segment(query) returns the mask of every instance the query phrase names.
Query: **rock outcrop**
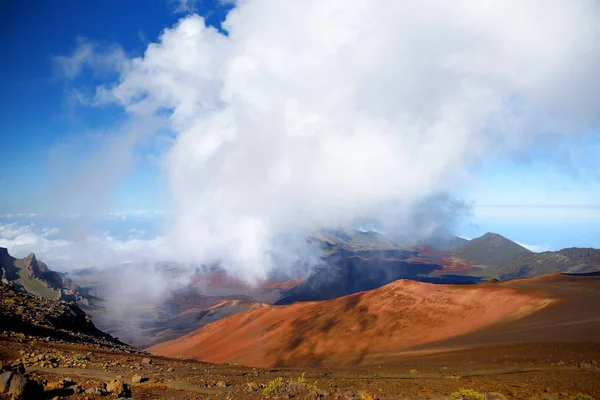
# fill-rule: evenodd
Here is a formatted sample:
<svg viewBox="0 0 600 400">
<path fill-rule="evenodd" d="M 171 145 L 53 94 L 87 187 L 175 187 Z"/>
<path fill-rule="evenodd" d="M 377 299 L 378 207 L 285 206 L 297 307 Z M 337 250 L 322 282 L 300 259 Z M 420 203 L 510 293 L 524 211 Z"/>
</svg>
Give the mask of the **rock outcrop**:
<svg viewBox="0 0 600 400">
<path fill-rule="evenodd" d="M 125 351 L 133 351 L 134 349 L 98 329 L 92 322 L 89 316 L 74 303 L 40 297 L 20 292 L 10 285 L 0 283 L 0 325 L 5 334 L 33 336 L 41 337 L 47 340 L 58 340 L 68 342 L 84 343 L 90 345 L 113 348 Z"/>
</svg>

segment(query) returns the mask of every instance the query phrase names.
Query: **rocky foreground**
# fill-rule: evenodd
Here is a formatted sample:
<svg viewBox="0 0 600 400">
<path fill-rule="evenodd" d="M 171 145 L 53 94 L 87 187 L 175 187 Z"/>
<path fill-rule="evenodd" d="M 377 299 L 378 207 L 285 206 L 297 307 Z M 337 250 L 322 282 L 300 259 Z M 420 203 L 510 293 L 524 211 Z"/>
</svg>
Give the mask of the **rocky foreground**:
<svg viewBox="0 0 600 400">
<path fill-rule="evenodd" d="M 574 343 L 529 343 L 438 351 L 434 353 L 420 352 L 398 356 L 393 363 L 384 362 L 363 367 L 351 366 L 340 368 L 307 367 L 303 368 L 254 368 L 228 364 L 215 364 L 185 359 L 189 356 L 183 352 L 174 358 L 161 357 L 137 350 L 100 331 L 76 304 L 23 294 L 6 285 L 0 285 L 0 399 L 127 399 L 293 399 L 384 400 L 390 399 L 485 400 L 497 399 L 534 400 L 585 400 L 600 399 L 600 345 L 598 341 Z"/>
<path fill-rule="evenodd" d="M 264 369 L 230 365 L 210 364 L 192 360 L 163 358 L 153 355 L 129 353 L 114 349 L 94 349 L 78 344 L 40 341 L 29 337 L 19 342 L 16 337 L 0 337 L 0 356 L 2 372 L 0 376 L 0 398 L 47 399 L 111 399 L 123 398 L 146 399 L 339 399 L 350 400 L 425 399 L 448 400 L 454 399 L 583 400 L 597 399 L 600 392 L 600 352 L 596 346 L 574 344 L 547 346 L 506 346 L 430 355 L 424 354 L 408 357 L 392 366 L 384 365 L 365 368 L 350 367 L 342 369 L 314 368 L 280 368 Z"/>
</svg>

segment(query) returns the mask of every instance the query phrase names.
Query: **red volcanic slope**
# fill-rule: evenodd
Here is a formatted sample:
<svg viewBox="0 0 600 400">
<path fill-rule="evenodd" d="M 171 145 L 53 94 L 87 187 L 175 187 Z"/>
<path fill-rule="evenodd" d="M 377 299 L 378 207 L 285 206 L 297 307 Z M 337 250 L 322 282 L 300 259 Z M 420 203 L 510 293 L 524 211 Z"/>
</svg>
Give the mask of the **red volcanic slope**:
<svg viewBox="0 0 600 400">
<path fill-rule="evenodd" d="M 287 306 L 264 308 L 236 314 L 210 324 L 181 338 L 152 346 L 148 351 L 171 357 L 182 356 L 217 363 L 237 363 L 254 366 L 329 365 L 340 365 L 360 362 L 366 355 L 388 351 L 394 351 L 467 333 L 494 324 L 520 318 L 548 305 L 551 301 L 536 293 L 494 285 L 455 286 L 430 284 L 404 280 L 399 280 L 377 289 L 327 301 L 298 303 Z"/>
</svg>

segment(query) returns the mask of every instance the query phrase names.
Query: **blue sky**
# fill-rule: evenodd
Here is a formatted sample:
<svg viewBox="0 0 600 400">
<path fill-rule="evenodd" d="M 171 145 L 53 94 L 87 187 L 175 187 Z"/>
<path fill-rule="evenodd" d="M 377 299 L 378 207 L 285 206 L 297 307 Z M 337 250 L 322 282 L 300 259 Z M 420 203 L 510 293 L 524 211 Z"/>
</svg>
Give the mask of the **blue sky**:
<svg viewBox="0 0 600 400">
<path fill-rule="evenodd" d="M 233 5 L 215 0 L 190 3 L 187 10 L 176 9 L 182 4 L 172 1 L 84 1 L 66 0 L 58 2 L 22 0 L 7 0 L 1 3 L 0 30 L 4 39 L 0 45 L 3 60 L 0 64 L 2 143 L 0 150 L 0 185 L 3 189 L 0 204 L 0 215 L 20 213 L 61 214 L 69 212 L 69 194 L 56 194 L 62 189 L 71 191 L 88 190 L 66 181 L 85 165 L 104 143 L 103 139 L 120 131 L 127 113 L 122 106 L 112 103 L 91 107 L 78 101 L 77 95 L 91 96 L 97 86 L 119 78 L 116 71 L 85 69 L 71 79 L 59 68 L 57 57 L 72 55 L 84 43 L 91 43 L 97 49 L 111 49 L 117 44 L 129 58 L 142 56 L 149 43 L 156 42 L 162 32 L 193 11 L 205 17 L 207 24 L 218 28 Z M 495 154 L 473 163 L 466 178 L 454 190 L 456 195 L 473 205 L 473 217 L 458 226 L 455 233 L 472 238 L 491 230 L 538 249 L 558 249 L 571 246 L 600 247 L 600 134 L 597 126 L 589 126 L 571 137 L 547 136 L 533 141 L 510 153 Z M 119 237 L 127 237 L 130 230 L 142 226 L 145 237 L 156 231 L 172 207 L 167 180 L 160 162 L 162 147 L 154 143 L 135 146 L 132 157 L 107 189 L 106 200 L 87 211 L 98 213 L 149 210 L 162 213 L 131 217 L 125 226 L 110 222 L 95 225 L 97 230 L 120 230 Z M 3 224 L 16 224 L 21 219 L 28 224 L 53 224 L 14 215 L 0 220 Z"/>
<path fill-rule="evenodd" d="M 110 0 L 99 2 L 84 2 L 73 0 L 55 2 L 28 0 L 9 0 L 2 3 L 0 31 L 8 38 L 0 44 L 3 60 L 0 64 L 0 84 L 2 88 L 0 115 L 3 145 L 0 149 L 0 186 L 15 189 L 3 194 L 0 207 L 4 212 L 39 211 L 39 203 L 25 200 L 52 189 L 56 177 L 55 168 L 71 169 L 90 153 L 88 136 L 111 129 L 122 116 L 122 111 L 115 106 L 91 107 L 80 106 L 73 98 L 73 89 L 96 83 L 104 78 L 96 76 L 88 71 L 75 82 L 63 80 L 54 58 L 72 52 L 80 39 L 107 45 L 117 43 L 130 55 L 141 55 L 149 41 L 155 41 L 162 30 L 173 25 L 182 15 L 177 9 L 178 3 L 170 1 Z M 166 201 L 162 196 L 164 190 L 155 165 L 144 161 L 144 155 L 118 188 L 112 209 L 154 209 L 166 207 Z M 206 16 L 208 23 L 219 27 L 230 7 L 215 0 L 193 3 L 194 10 Z M 69 146 L 69 160 L 54 161 L 51 155 Z"/>
</svg>

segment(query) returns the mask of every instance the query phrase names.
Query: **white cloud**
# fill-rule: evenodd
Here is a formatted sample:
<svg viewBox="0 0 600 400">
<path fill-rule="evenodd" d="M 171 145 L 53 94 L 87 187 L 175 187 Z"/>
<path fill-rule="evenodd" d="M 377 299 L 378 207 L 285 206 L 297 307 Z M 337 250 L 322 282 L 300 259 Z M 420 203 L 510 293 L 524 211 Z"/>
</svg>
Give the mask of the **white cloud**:
<svg viewBox="0 0 600 400">
<path fill-rule="evenodd" d="M 120 45 L 102 45 L 98 43 L 89 42 L 86 38 L 81 37 L 77 39 L 77 47 L 73 53 L 68 56 L 60 55 L 54 57 L 55 68 L 60 76 L 70 80 L 78 77 L 87 69 L 91 72 L 97 75 L 104 75 L 108 73 L 112 73 L 116 70 L 123 70 L 126 66 L 128 59 Z"/>
<path fill-rule="evenodd" d="M 385 231 L 400 230 L 417 236 L 435 230 L 437 218 L 415 226 L 414 207 L 429 197 L 459 186 L 474 162 L 531 143 L 540 133 L 571 134 L 600 122 L 597 107 L 599 51 L 597 45 L 600 4 L 586 0 L 484 1 L 323 1 L 240 0 L 224 24 L 228 37 L 207 26 L 202 18 L 192 14 L 162 34 L 158 43 L 149 44 L 144 55 L 120 64 L 120 80 L 98 87 L 96 102 L 116 102 L 127 110 L 133 124 L 155 116 L 166 119 L 177 138 L 164 158 L 174 203 L 173 222 L 164 239 L 180 258 L 208 262 L 219 259 L 227 269 L 249 280 L 264 278 L 276 266 L 272 254 L 281 235 L 293 236 L 290 254 L 301 248 L 302 238 L 313 229 L 349 224 L 361 217 L 378 223 Z"/>
<path fill-rule="evenodd" d="M 550 244 L 544 243 L 546 244 L 535 245 L 531 245 L 517 242 L 517 244 L 518 244 L 534 252 L 539 252 L 552 251 L 552 248 Z"/>
<path fill-rule="evenodd" d="M 178 14 L 189 14 L 193 13 L 197 11 L 197 6 L 200 0 L 170 0 L 172 7 L 173 13 Z"/>
<path fill-rule="evenodd" d="M 142 263 L 160 260 L 171 260 L 173 255 L 166 252 L 168 248 L 163 237 L 158 237 L 147 239 L 139 239 L 146 232 L 136 229 L 130 231 L 128 239 L 117 239 L 107 232 L 101 234 L 89 235 L 77 240 L 60 238 L 56 235 L 61 231 L 57 228 L 41 227 L 35 224 L 24 224 L 18 223 L 4 224 L 0 223 L 0 247 L 6 247 L 10 254 L 16 257 L 24 257 L 33 251 L 38 258 L 46 262 L 52 268 L 61 272 L 81 268 L 93 267 L 102 268 L 117 266 L 127 262 L 134 263 Z"/>
</svg>

